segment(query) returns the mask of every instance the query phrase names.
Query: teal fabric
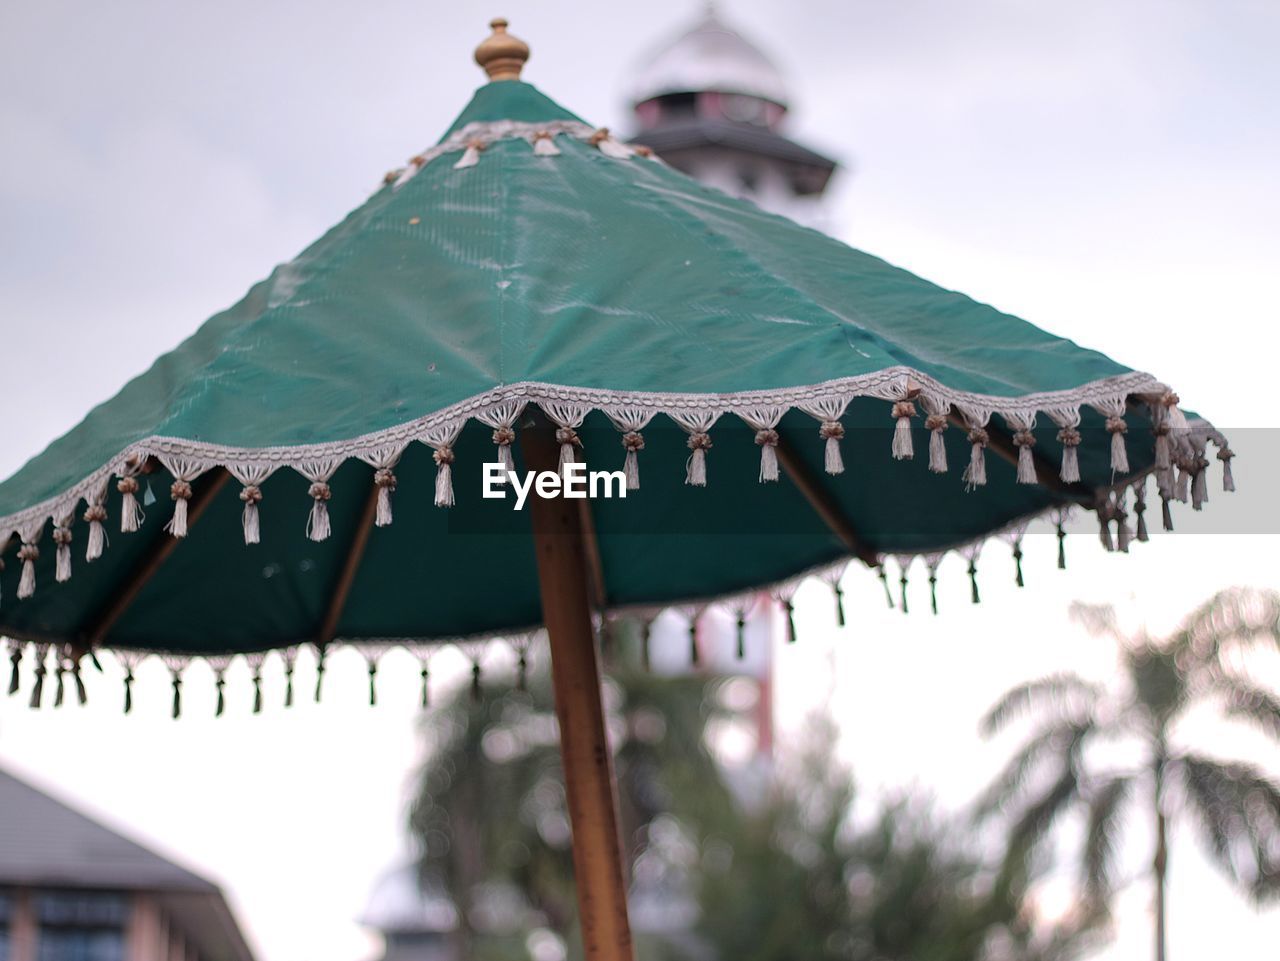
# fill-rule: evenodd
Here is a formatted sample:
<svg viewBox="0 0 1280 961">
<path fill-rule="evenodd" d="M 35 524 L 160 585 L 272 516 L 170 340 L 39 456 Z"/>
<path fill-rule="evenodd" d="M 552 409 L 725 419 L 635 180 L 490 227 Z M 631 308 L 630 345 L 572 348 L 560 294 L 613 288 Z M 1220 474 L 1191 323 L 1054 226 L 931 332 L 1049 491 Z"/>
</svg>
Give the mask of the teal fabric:
<svg viewBox="0 0 1280 961">
<path fill-rule="evenodd" d="M 954 389 L 1001 397 L 1072 388 L 1130 370 L 1091 350 L 689 179 L 655 160 L 614 160 L 584 142 L 561 135 L 558 157 L 537 156 L 524 139 L 493 143 L 474 167 L 455 170 L 456 153 L 438 157 L 397 189 L 387 185 L 294 260 L 281 266 L 0 486 L 0 517 L 57 495 L 144 437 L 165 436 L 256 449 L 343 440 L 402 424 L 501 385 L 529 382 L 631 391 L 715 394 L 809 385 L 908 364 Z M 646 434 L 641 490 L 625 500 L 594 504 L 611 604 L 662 603 L 749 588 L 837 558 L 843 550 L 793 484 L 757 484 L 759 452 L 747 427 L 727 416 L 714 429 L 707 490 L 684 485 L 685 435 L 661 417 Z M 108 640 L 141 647 L 207 651 L 259 649 L 313 638 L 371 482 L 371 467 L 352 460 L 332 479 L 334 536 L 320 545 L 304 539 L 308 482 L 287 470 L 264 485 L 262 545 L 241 544 L 237 488 L 230 484 L 121 620 Z M 540 621 L 527 515 L 479 497 L 481 463 L 493 455 L 488 429 L 472 423 L 456 445 L 454 510 L 430 506 L 435 467 L 426 448 L 414 444 L 399 467 L 394 525 L 375 532 L 339 629 L 345 637 L 445 637 L 520 628 Z M 927 435 L 916 420 L 915 461 L 891 461 L 887 404 L 862 398 L 845 417 L 845 475 L 826 477 L 815 420 L 792 411 L 780 427 L 874 550 L 923 552 L 981 536 L 1016 518 L 1080 496 L 1013 484 L 1013 469 L 989 453 L 990 485 L 967 495 L 958 476 L 969 454 L 962 431 L 949 431 L 950 474 L 926 471 Z M 162 471 L 147 480 L 156 499 L 139 534 L 118 533 L 119 494 L 110 495 L 111 546 L 96 564 L 82 562 L 87 525 L 75 524 L 75 577 L 55 586 L 47 535 L 34 598 L 13 601 L 19 569 L 11 542 L 1 580 L 0 630 L 27 637 L 76 638 L 118 588 L 173 510 Z M 577 119 L 529 85 L 504 81 L 481 88 L 450 130 L 497 118 L 537 122 Z M 1086 410 L 1081 465 L 1086 486 L 1111 483 L 1103 421 Z M 616 431 L 595 413 L 583 433 L 589 464 L 617 470 L 623 458 Z M 1130 414 L 1133 469 L 1149 469 L 1152 450 L 1143 417 Z M 1041 419 L 1038 451 L 1057 462 L 1056 427 Z"/>
</svg>

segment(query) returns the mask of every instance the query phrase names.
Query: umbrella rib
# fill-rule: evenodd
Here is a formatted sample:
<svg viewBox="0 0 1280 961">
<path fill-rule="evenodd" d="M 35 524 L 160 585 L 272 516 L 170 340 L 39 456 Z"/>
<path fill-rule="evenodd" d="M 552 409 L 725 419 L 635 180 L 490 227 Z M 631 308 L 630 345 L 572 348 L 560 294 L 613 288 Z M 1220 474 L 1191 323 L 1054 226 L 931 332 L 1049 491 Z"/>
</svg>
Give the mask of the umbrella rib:
<svg viewBox="0 0 1280 961">
<path fill-rule="evenodd" d="M 779 463 L 816 513 L 828 528 L 841 542 L 848 551 L 870 567 L 877 567 L 879 562 L 876 552 L 863 540 L 829 492 L 822 486 L 784 437 L 780 437 L 776 449 Z"/>
<path fill-rule="evenodd" d="M 162 533 L 150 547 L 139 565 L 135 567 L 121 590 L 117 591 L 110 602 L 92 622 L 85 634 L 86 641 L 78 653 L 86 653 L 101 645 L 106 635 L 129 609 L 139 594 L 183 539 Z M 231 477 L 226 468 L 218 467 L 211 471 L 196 488 L 188 504 L 188 533 Z"/>
<path fill-rule="evenodd" d="M 338 623 L 345 607 L 367 544 L 374 522 L 379 487 L 371 484 L 369 494 L 344 558 L 342 568 L 330 598 L 316 643 L 322 649 L 334 639 Z"/>
</svg>

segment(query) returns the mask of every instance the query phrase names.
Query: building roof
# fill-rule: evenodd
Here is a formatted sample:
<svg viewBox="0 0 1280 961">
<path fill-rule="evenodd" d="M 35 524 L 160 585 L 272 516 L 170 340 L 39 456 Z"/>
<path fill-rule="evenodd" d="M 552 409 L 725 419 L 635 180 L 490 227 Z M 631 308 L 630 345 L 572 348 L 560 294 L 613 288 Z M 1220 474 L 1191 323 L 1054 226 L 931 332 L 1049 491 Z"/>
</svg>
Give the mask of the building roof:
<svg viewBox="0 0 1280 961">
<path fill-rule="evenodd" d="M 213 961 L 253 961 L 253 956 L 219 888 L 213 883 L 159 855 L 0 769 L 0 886 L 139 891 L 153 892 L 206 960 Z"/>
<path fill-rule="evenodd" d="M 636 104 L 667 94 L 697 92 L 715 92 L 755 96 L 787 107 L 788 95 L 781 73 L 762 51 L 718 19 L 714 12 L 709 12 L 700 22 L 672 41 L 662 46 L 637 67 L 629 98 Z"/>
</svg>

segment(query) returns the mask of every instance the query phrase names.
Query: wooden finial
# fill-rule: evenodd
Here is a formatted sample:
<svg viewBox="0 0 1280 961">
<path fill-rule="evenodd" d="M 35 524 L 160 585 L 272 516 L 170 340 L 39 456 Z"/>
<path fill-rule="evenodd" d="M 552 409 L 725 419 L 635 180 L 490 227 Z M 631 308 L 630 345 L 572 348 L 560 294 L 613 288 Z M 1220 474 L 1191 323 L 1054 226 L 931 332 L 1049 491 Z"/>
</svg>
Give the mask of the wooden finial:
<svg viewBox="0 0 1280 961">
<path fill-rule="evenodd" d="M 510 80 L 519 80 L 522 68 L 530 54 L 529 46 L 521 40 L 507 33 L 508 21 L 503 18 L 496 18 L 489 23 L 493 31 L 492 35 L 479 44 L 474 55 L 476 61 L 487 73 L 491 81 Z"/>
</svg>

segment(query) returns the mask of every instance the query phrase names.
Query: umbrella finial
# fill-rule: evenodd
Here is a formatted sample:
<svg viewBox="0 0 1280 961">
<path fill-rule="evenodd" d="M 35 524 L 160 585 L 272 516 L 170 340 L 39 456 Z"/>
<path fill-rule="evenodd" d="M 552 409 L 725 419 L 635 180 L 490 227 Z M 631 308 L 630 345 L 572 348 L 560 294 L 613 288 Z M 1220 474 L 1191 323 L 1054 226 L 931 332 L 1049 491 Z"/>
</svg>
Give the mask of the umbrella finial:
<svg viewBox="0 0 1280 961">
<path fill-rule="evenodd" d="M 487 73 L 491 81 L 510 80 L 519 80 L 523 65 L 529 59 L 530 49 L 525 42 L 507 33 L 508 21 L 504 18 L 496 18 L 489 23 L 494 32 L 477 46 L 474 56 L 476 61 Z"/>
</svg>

